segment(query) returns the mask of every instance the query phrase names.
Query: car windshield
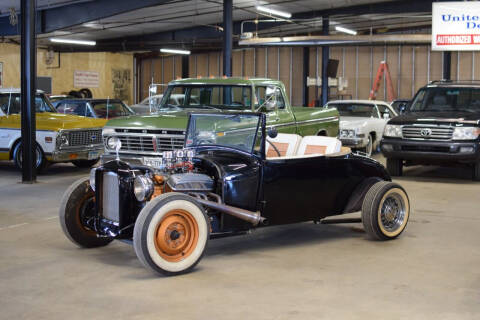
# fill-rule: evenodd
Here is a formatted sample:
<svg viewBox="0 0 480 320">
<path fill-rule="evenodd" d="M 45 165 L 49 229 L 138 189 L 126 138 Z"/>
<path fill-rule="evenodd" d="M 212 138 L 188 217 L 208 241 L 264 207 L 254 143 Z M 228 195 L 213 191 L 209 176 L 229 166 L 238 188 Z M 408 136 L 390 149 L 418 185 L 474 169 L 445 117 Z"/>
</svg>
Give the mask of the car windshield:
<svg viewBox="0 0 480 320">
<path fill-rule="evenodd" d="M 168 88 L 160 104 L 159 108 L 167 108 L 172 107 L 222 110 L 252 110 L 251 101 L 252 94 L 250 86 L 230 85 L 171 85 Z"/>
<path fill-rule="evenodd" d="M 132 111 L 120 102 L 109 102 L 103 101 L 105 102 L 91 102 L 92 106 L 97 117 L 102 118 L 106 118 L 106 119 L 110 118 L 126 116 L 133 115 Z"/>
<path fill-rule="evenodd" d="M 327 105 L 330 107 L 333 107 L 337 109 L 340 115 L 344 117 L 371 117 L 375 115 L 375 109 L 373 105 L 365 104 L 343 103 L 332 103 Z"/>
<path fill-rule="evenodd" d="M 8 115 L 11 114 L 19 114 L 21 111 L 21 98 L 19 93 L 2 93 L 0 96 L 0 108 L 4 114 Z M 35 107 L 36 113 L 51 112 L 56 112 L 55 108 L 52 106 L 48 100 L 43 98 L 42 95 L 37 94 L 35 98 Z"/>
<path fill-rule="evenodd" d="M 257 141 L 257 134 L 259 130 L 260 116 L 257 114 L 191 114 L 189 124 L 187 130 L 187 136 L 185 143 L 185 147 L 196 147 L 202 145 L 210 145 L 223 146 L 238 149 L 245 152 L 252 153 Z"/>
<path fill-rule="evenodd" d="M 461 112 L 480 112 L 480 89 L 476 88 L 444 87 L 439 87 L 437 88 L 431 88 L 421 89 L 416 96 L 409 110 L 411 112 L 446 112 L 450 111 Z"/>
</svg>

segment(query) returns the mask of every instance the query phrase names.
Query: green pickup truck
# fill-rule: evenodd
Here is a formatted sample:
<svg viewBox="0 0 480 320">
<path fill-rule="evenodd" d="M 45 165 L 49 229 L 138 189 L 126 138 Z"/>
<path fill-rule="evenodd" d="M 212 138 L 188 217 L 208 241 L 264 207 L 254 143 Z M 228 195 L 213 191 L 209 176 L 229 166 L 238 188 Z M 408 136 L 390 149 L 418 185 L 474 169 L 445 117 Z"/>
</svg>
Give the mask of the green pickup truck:
<svg viewBox="0 0 480 320">
<path fill-rule="evenodd" d="M 292 107 L 286 94 L 284 84 L 280 81 L 262 78 L 247 79 L 243 78 L 210 78 L 206 79 L 187 79 L 175 80 L 169 83 L 161 102 L 155 113 L 150 115 L 134 116 L 113 119 L 108 121 L 102 132 L 105 146 L 104 162 L 116 158 L 116 152 L 107 141 L 114 136 L 121 140 L 121 147 L 119 151 L 120 158 L 131 163 L 138 163 L 149 164 L 147 159 L 161 156 L 162 152 L 183 148 L 189 112 L 208 111 L 214 112 L 229 111 L 250 111 L 265 112 L 267 116 L 267 126 L 276 128 L 279 132 L 288 133 L 296 133 L 302 136 L 309 135 L 322 135 L 336 137 L 338 133 L 339 123 L 339 114 L 335 108 L 318 108 Z"/>
</svg>

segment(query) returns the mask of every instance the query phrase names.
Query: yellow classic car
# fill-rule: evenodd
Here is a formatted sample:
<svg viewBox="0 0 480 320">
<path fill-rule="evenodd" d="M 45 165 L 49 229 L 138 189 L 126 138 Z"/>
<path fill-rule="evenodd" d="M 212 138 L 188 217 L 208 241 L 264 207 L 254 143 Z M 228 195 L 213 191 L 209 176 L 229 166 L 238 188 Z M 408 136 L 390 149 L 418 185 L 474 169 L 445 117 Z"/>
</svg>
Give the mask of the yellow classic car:
<svg viewBox="0 0 480 320">
<path fill-rule="evenodd" d="M 70 162 L 79 167 L 89 167 L 96 163 L 103 153 L 102 128 L 106 124 L 106 119 L 96 119 L 73 115 L 59 114 L 42 92 L 37 91 L 35 100 L 36 116 L 36 156 L 37 154 L 36 165 L 38 172 L 50 162 Z M 19 89 L 0 89 L 0 160 L 13 160 L 16 166 L 20 169 L 22 165 L 21 130 L 21 101 Z"/>
</svg>

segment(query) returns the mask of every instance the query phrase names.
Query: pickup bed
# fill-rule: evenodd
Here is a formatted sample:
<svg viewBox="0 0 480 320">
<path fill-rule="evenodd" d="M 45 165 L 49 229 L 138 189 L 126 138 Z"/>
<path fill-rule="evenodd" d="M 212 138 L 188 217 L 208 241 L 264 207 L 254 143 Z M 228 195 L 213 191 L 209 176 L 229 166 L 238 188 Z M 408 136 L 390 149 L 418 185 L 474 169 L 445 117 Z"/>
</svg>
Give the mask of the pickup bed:
<svg viewBox="0 0 480 320">
<path fill-rule="evenodd" d="M 189 112 L 250 111 L 264 112 L 267 116 L 267 127 L 275 127 L 279 132 L 288 133 L 296 133 L 302 136 L 309 135 L 322 135 L 335 137 L 338 135 L 339 121 L 338 111 L 334 108 L 318 108 L 292 107 L 286 93 L 284 85 L 281 81 L 266 79 L 215 78 L 207 79 L 183 79 L 170 82 L 155 113 L 148 115 L 140 115 L 114 119 L 108 121 L 102 133 L 105 144 L 104 161 L 113 159 L 116 155 L 116 151 L 109 148 L 108 140 L 112 137 L 118 137 L 122 144 L 119 153 L 120 158 L 132 163 L 149 164 L 147 159 L 161 156 L 164 151 L 175 150 L 183 147 Z M 178 97 L 180 93 L 184 99 L 170 99 L 171 95 Z"/>
</svg>

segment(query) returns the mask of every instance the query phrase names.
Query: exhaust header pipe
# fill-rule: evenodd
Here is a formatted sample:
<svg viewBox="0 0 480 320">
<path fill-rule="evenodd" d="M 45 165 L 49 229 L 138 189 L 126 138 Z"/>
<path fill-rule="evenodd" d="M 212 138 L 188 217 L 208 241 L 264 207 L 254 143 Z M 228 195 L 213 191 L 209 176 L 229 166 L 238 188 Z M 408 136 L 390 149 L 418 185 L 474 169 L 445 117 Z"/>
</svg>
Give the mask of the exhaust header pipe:
<svg viewBox="0 0 480 320">
<path fill-rule="evenodd" d="M 261 223 L 265 223 L 267 219 L 261 216 L 259 211 L 255 212 L 227 205 L 221 203 L 203 199 L 196 195 L 195 194 L 196 201 L 208 207 L 222 212 L 233 216 L 243 220 L 251 223 L 255 226 Z"/>
</svg>

